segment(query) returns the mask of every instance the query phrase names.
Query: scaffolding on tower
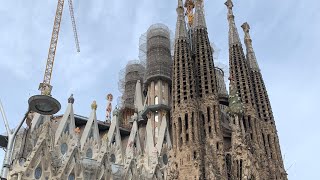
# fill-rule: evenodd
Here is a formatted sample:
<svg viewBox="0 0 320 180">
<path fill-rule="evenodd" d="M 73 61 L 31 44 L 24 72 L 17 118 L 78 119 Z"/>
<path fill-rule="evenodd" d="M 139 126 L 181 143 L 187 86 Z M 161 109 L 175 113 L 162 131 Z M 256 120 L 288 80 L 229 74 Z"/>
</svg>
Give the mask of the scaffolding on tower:
<svg viewBox="0 0 320 180">
<path fill-rule="evenodd" d="M 147 32 L 141 35 L 139 43 L 139 56 L 141 63 L 145 64 L 146 70 L 144 81 L 145 85 L 150 81 L 155 78 L 160 78 L 169 79 L 171 82 L 172 64 L 173 51 L 174 45 L 173 34 L 166 25 L 158 23 L 151 26 L 147 31 Z"/>
<path fill-rule="evenodd" d="M 119 74 L 119 79 L 118 86 L 119 90 L 122 94 L 122 97 L 118 99 L 118 105 L 122 112 L 121 123 L 123 125 L 129 125 L 129 121 L 132 115 L 134 114 L 135 110 L 134 101 L 136 85 L 137 81 L 143 82 L 143 78 L 145 73 L 145 67 L 141 61 L 137 60 L 131 60 L 133 61 L 129 61 L 125 68 L 122 69 Z"/>
</svg>

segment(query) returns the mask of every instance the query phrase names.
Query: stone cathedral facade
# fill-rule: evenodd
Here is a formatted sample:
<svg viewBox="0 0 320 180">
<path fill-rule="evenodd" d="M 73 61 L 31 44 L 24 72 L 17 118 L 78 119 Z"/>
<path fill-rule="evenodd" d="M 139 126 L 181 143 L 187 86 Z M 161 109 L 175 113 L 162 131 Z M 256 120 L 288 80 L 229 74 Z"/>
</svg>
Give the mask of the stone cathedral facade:
<svg viewBox="0 0 320 180">
<path fill-rule="evenodd" d="M 31 112 L 27 120 L 28 126 L 20 131 L 16 139 L 8 179 L 13 180 L 53 179 L 82 180 L 179 180 L 287 180 L 287 175 L 284 168 L 275 122 L 267 92 L 253 48 L 249 32 L 250 28 L 248 23 L 243 24 L 245 52 L 236 28 L 232 0 L 226 0 L 227 18 L 229 25 L 229 93 L 227 92 L 223 70 L 215 66 L 213 59 L 214 50 L 210 44 L 204 13 L 203 0 L 178 0 L 173 56 L 171 49 L 170 33 L 167 27 L 159 24 L 151 26 L 146 34 L 146 63 L 138 68 L 144 73 L 131 71 L 127 89 L 132 95 L 125 95 L 127 107 L 115 107 L 110 120 L 100 121 L 96 118 L 97 105 L 94 100 L 91 106 L 91 113 L 87 118 L 74 113 L 73 105 L 76 101 L 72 95 L 68 100 L 68 104 L 64 114 L 59 116 L 45 116 Z"/>
</svg>

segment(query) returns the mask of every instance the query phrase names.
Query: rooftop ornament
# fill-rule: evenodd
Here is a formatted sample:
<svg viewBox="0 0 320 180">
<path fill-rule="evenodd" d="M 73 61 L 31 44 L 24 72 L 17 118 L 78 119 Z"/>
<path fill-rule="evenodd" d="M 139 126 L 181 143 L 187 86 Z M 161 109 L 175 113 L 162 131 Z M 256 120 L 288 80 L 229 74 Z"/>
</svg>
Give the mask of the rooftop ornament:
<svg viewBox="0 0 320 180">
<path fill-rule="evenodd" d="M 93 101 L 92 105 L 91 103 L 91 108 L 92 110 L 96 110 L 97 109 L 97 105 L 96 101 Z"/>
<path fill-rule="evenodd" d="M 112 104 L 111 103 L 113 99 L 113 95 L 112 94 L 108 94 L 106 98 L 108 102 L 107 104 L 106 113 L 106 122 L 110 122 L 111 118 Z"/>
</svg>

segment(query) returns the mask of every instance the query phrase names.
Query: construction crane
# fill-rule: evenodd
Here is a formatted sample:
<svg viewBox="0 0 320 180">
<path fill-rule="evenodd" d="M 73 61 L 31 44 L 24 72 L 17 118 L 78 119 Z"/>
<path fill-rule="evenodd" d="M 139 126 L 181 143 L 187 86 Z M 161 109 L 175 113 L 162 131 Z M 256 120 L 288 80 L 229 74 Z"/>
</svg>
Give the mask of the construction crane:
<svg viewBox="0 0 320 180">
<path fill-rule="evenodd" d="M 63 11 L 64 4 L 64 0 L 58 0 L 58 1 L 54 23 L 49 49 L 44 77 L 43 81 L 39 86 L 39 91 L 40 89 L 42 95 L 46 95 L 51 96 L 51 93 L 52 87 L 50 84 L 52 73 L 55 57 L 59 34 Z M 70 13 L 73 29 L 74 36 L 77 50 L 77 52 L 80 52 L 80 48 L 79 43 L 76 26 L 73 9 L 72 0 L 68 0 L 69 7 Z"/>
</svg>

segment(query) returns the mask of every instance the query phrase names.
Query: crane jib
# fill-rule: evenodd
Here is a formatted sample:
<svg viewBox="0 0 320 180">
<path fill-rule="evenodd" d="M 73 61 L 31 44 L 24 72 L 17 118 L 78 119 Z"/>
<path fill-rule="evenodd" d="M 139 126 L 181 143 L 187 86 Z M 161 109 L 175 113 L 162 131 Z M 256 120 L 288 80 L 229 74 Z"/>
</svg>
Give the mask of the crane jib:
<svg viewBox="0 0 320 180">
<path fill-rule="evenodd" d="M 52 73 L 55 57 L 56 49 L 58 41 L 59 34 L 62 17 L 64 2 L 64 0 L 58 0 L 58 2 L 55 16 L 52 34 L 50 44 L 48 55 L 45 72 L 44 74 L 43 83 L 40 83 L 39 89 L 43 95 L 50 95 L 51 93 L 52 87 L 50 84 Z M 80 49 L 78 37 L 76 25 L 74 15 L 72 0 L 68 0 L 69 7 L 72 24 L 74 35 L 76 46 L 77 52 L 80 52 Z"/>
</svg>

